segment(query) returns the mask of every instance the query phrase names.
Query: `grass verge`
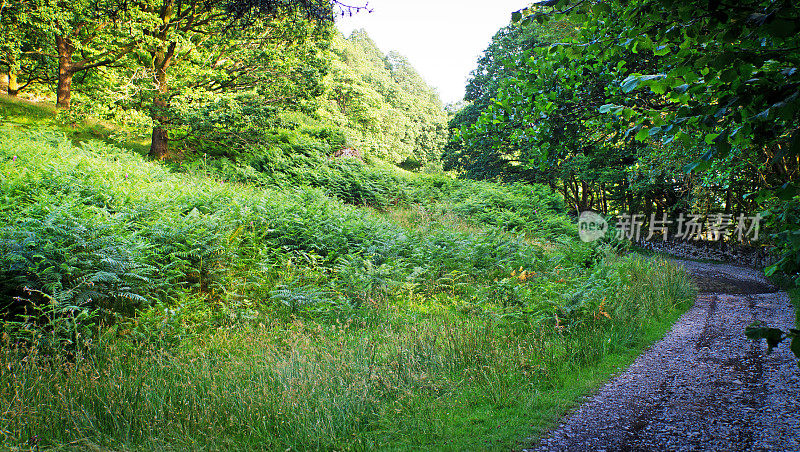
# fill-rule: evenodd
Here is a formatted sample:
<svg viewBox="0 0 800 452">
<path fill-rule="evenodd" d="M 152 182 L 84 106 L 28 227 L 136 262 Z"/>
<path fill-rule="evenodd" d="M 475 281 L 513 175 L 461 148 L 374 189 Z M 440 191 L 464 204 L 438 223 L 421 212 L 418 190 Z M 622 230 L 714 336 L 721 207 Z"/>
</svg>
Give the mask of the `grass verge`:
<svg viewBox="0 0 800 452">
<path fill-rule="evenodd" d="M 548 426 L 572 404 L 659 336 L 695 296 L 685 273 L 663 260 L 618 256 L 558 232 L 566 220 L 551 212 L 540 220 L 547 235 L 523 238 L 497 228 L 497 215 L 508 215 L 504 225 L 522 221 L 514 215 L 532 188 L 454 185 L 434 188 L 443 195 L 436 209 L 383 212 L 347 205 L 313 189 L 266 189 L 177 173 L 107 144 L 91 141 L 76 146 L 62 134 L 43 129 L 28 133 L 5 129 L 0 137 L 0 210 L 8 220 L 0 229 L 0 289 L 5 319 L 0 332 L 0 442 L 4 448 L 80 448 L 156 450 L 431 450 L 507 449 Z M 462 192 L 473 193 L 466 201 L 449 201 Z M 435 218 L 435 228 L 420 224 L 419 218 Z"/>
<path fill-rule="evenodd" d="M 334 323 L 302 319 L 217 328 L 171 349 L 119 340 L 120 324 L 100 331 L 91 350 L 48 354 L 3 343 L 0 390 L 3 412 L 0 423 L 3 445 L 25 448 L 32 440 L 51 447 L 69 446 L 153 450 L 209 449 L 280 450 L 505 450 L 520 445 L 520 439 L 546 430 L 572 405 L 625 365 L 667 330 L 692 299 L 684 275 L 670 264 L 626 258 L 616 264 L 626 282 L 616 288 L 626 307 L 585 319 L 582 324 L 564 328 L 504 320 L 429 306 L 424 312 L 412 306 L 377 306 L 358 319 Z M 656 282 L 653 265 L 662 272 Z"/>
</svg>

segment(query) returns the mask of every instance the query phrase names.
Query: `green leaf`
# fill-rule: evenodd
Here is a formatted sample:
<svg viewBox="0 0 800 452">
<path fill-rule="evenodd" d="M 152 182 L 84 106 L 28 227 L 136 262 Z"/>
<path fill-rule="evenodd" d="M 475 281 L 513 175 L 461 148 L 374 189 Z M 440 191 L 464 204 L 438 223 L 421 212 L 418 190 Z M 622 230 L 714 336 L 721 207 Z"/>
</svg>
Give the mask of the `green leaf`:
<svg viewBox="0 0 800 452">
<path fill-rule="evenodd" d="M 774 328 L 768 328 L 765 337 L 768 347 L 768 353 L 771 353 L 772 349 L 779 345 L 784 338 L 784 334 L 782 330 Z"/>
<path fill-rule="evenodd" d="M 676 138 L 685 146 L 689 146 L 693 145 L 695 141 L 694 137 L 682 131 L 680 131 L 676 133 Z"/>
<path fill-rule="evenodd" d="M 781 19 L 777 19 L 772 22 L 766 26 L 767 32 L 774 36 L 784 38 L 793 36 L 795 32 L 797 26 L 795 22 L 787 20 Z"/>
<path fill-rule="evenodd" d="M 723 157 L 727 156 L 731 149 L 731 145 L 725 140 L 720 140 L 716 142 L 716 147 L 717 155 L 721 158 L 725 158 Z"/>
<path fill-rule="evenodd" d="M 795 333 L 791 343 L 791 350 L 794 354 L 796 357 L 800 358 L 800 334 Z"/>
<path fill-rule="evenodd" d="M 667 89 L 667 85 L 664 81 L 660 81 L 660 82 L 651 83 L 650 86 L 651 91 L 656 94 L 663 94 L 665 93 Z"/>
<path fill-rule="evenodd" d="M 663 56 L 669 54 L 671 50 L 669 46 L 667 45 L 660 45 L 662 46 L 658 46 L 654 51 L 655 56 Z"/>
<path fill-rule="evenodd" d="M 768 348 L 768 353 L 771 353 L 772 349 L 780 344 L 781 341 L 785 338 L 784 333 L 781 329 L 767 327 L 761 322 L 755 322 L 745 329 L 745 336 L 753 340 L 766 339 Z"/>
<path fill-rule="evenodd" d="M 518 22 L 522 19 L 522 15 L 521 11 L 514 11 L 516 12 L 512 12 L 512 22 Z"/>
<path fill-rule="evenodd" d="M 623 80 L 621 85 L 623 92 L 627 93 L 633 90 L 638 86 L 640 81 L 638 76 L 630 76 Z"/>
<path fill-rule="evenodd" d="M 688 174 L 694 171 L 703 171 L 707 170 L 710 166 L 710 161 L 706 160 L 701 160 L 688 164 L 683 167 L 683 171 Z"/>
<path fill-rule="evenodd" d="M 629 120 L 635 116 L 636 114 L 635 110 L 631 108 L 623 108 L 623 112 L 622 112 L 624 120 Z"/>
<path fill-rule="evenodd" d="M 731 43 L 735 41 L 739 36 L 741 32 L 741 29 L 734 27 L 732 27 L 723 34 L 721 38 L 723 42 Z"/>
<path fill-rule="evenodd" d="M 723 71 L 720 75 L 720 80 L 724 83 L 729 83 L 733 81 L 738 77 L 738 73 L 736 69 L 734 68 L 728 68 Z"/>
<path fill-rule="evenodd" d="M 611 7 L 606 3 L 599 3 L 595 5 L 594 5 L 592 9 L 593 12 L 598 15 L 607 14 L 611 12 Z"/>
<path fill-rule="evenodd" d="M 778 265 L 776 263 L 765 268 L 764 272 L 765 276 L 769 277 L 773 275 L 778 269 Z"/>
<path fill-rule="evenodd" d="M 788 182 L 783 185 L 775 192 L 775 196 L 782 200 L 789 200 L 800 194 L 800 187 L 797 186 Z"/>
<path fill-rule="evenodd" d="M 617 105 L 613 104 L 606 104 L 599 107 L 599 112 L 604 114 L 609 112 L 617 108 Z"/>
</svg>

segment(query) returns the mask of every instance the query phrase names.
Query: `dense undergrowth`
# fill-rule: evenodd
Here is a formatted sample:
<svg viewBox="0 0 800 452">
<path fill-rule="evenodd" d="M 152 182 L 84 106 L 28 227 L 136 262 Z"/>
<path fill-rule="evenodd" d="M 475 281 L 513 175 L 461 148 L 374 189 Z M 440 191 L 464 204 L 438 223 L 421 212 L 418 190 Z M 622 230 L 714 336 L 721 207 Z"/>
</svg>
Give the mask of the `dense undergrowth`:
<svg viewBox="0 0 800 452">
<path fill-rule="evenodd" d="M 0 442 L 8 447 L 53 446 L 165 449 L 242 449 L 503 448 L 548 425 L 577 397 L 660 332 L 693 295 L 684 273 L 663 262 L 616 256 L 608 245 L 579 243 L 559 199 L 542 187 L 457 181 L 442 175 L 418 175 L 354 161 L 332 161 L 329 168 L 348 167 L 339 173 L 361 198 L 343 196 L 331 183 L 276 170 L 290 189 L 256 181 L 237 181 L 202 166 L 179 173 L 101 140 L 76 143 L 49 127 L 26 130 L 7 124 L 0 129 L 0 211 L 6 220 L 0 231 L 0 293 L 4 315 L 0 375 Z M 374 179 L 384 190 L 363 182 L 363 174 L 382 174 Z M 381 193 L 388 202 L 364 201 Z"/>
</svg>

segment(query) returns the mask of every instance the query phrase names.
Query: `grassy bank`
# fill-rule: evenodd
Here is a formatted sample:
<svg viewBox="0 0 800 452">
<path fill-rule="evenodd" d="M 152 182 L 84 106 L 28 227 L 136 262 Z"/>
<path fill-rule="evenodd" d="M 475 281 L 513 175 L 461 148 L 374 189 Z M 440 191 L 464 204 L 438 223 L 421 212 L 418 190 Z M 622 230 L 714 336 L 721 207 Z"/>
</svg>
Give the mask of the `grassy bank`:
<svg viewBox="0 0 800 452">
<path fill-rule="evenodd" d="M 9 219 L 0 231 L 0 277 L 4 316 L 0 372 L 0 441 L 7 448 L 60 447 L 131 449 L 396 449 L 508 449 L 553 422 L 567 407 L 665 331 L 694 296 L 686 275 L 664 261 L 617 257 L 607 246 L 577 242 L 572 227 L 542 187 L 508 187 L 420 177 L 405 185 L 412 198 L 391 209 L 348 205 L 323 187 L 282 188 L 221 181 L 204 174 L 179 174 L 101 141 L 77 144 L 51 129 L 24 130 L 5 127 L 0 136 L 1 214 Z"/>
<path fill-rule="evenodd" d="M 4 345 L 0 385 L 5 414 L 0 421 L 5 444 L 23 446 L 34 434 L 46 444 L 159 449 L 209 448 L 278 449 L 506 449 L 527 435 L 547 427 L 579 397 L 600 384 L 612 372 L 627 364 L 644 345 L 659 337 L 685 305 L 684 278 L 675 268 L 633 259 L 615 263 L 615 269 L 631 279 L 620 287 L 622 301 L 611 319 L 590 319 L 566 332 L 529 323 L 511 324 L 490 317 L 439 310 L 391 306 L 372 308 L 357 318 L 331 323 L 301 319 L 218 328 L 171 349 L 131 344 L 110 338 L 116 331 L 101 330 L 94 347 L 77 355 L 42 355 Z M 660 265 L 661 278 L 646 277 Z"/>
</svg>

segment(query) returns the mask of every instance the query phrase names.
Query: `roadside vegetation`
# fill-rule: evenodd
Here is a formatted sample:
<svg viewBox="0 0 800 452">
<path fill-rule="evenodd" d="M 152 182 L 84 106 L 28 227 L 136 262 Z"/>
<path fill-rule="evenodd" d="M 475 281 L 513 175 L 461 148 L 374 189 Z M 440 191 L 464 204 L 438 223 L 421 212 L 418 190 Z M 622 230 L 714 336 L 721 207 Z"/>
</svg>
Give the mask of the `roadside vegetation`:
<svg viewBox="0 0 800 452">
<path fill-rule="evenodd" d="M 615 77 L 651 69 L 652 40 L 627 66 L 548 46 L 598 30 L 594 25 L 577 29 L 569 16 L 536 22 L 538 9 L 519 12 L 487 49 L 468 87 L 467 105 L 445 107 L 403 55 L 382 52 L 362 30 L 342 37 L 331 24 L 335 15 L 364 9 L 327 1 L 183 1 L 174 11 L 170 0 L 55 3 L 38 0 L 9 3 L 0 13 L 0 80 L 7 95 L 0 96 L 0 363 L 0 449 L 229 450 L 508 450 L 547 430 L 580 399 L 634 359 L 642 349 L 661 337 L 694 300 L 695 290 L 684 272 L 658 256 L 642 257 L 612 235 L 590 244 L 579 241 L 573 215 L 584 208 L 610 213 L 640 209 L 659 214 L 722 199 L 712 191 L 724 186 L 729 212 L 775 207 L 777 231 L 793 235 L 792 184 L 781 202 L 746 196 L 762 162 L 739 141 L 727 156 L 711 156 L 703 177 L 681 171 L 718 142 L 649 144 L 655 124 L 637 124 L 631 140 L 598 115 L 624 112 L 622 94 Z M 783 259 L 774 269 L 793 275 L 793 242 L 785 242 Z M 769 181 L 797 171 L 788 154 L 784 167 L 766 175 Z M 784 74 L 791 86 L 797 73 L 767 66 L 769 75 Z M 655 105 L 650 94 L 636 93 L 631 102 Z M 768 146 L 781 142 L 794 126 L 786 126 Z M 541 128 L 518 127 L 520 118 Z"/>
<path fill-rule="evenodd" d="M 392 207 L 348 204 L 321 187 L 278 188 L 229 182 L 207 175 L 203 168 L 179 173 L 98 139 L 76 143 L 54 128 L 5 124 L 0 139 L 4 226 L 2 230 L 2 293 L 7 301 L 0 372 L 0 435 L 9 447 L 46 446 L 133 448 L 254 448 L 326 449 L 507 447 L 555 420 L 573 402 L 660 334 L 693 297 L 685 274 L 663 261 L 618 256 L 610 244 L 582 244 L 564 213 L 561 201 L 544 187 L 454 181 L 443 175 L 414 177 L 397 170 L 397 178 L 408 197 Z M 536 198 L 536 208 L 523 209 L 521 202 Z M 374 187 L 362 185 L 365 199 Z"/>
</svg>

